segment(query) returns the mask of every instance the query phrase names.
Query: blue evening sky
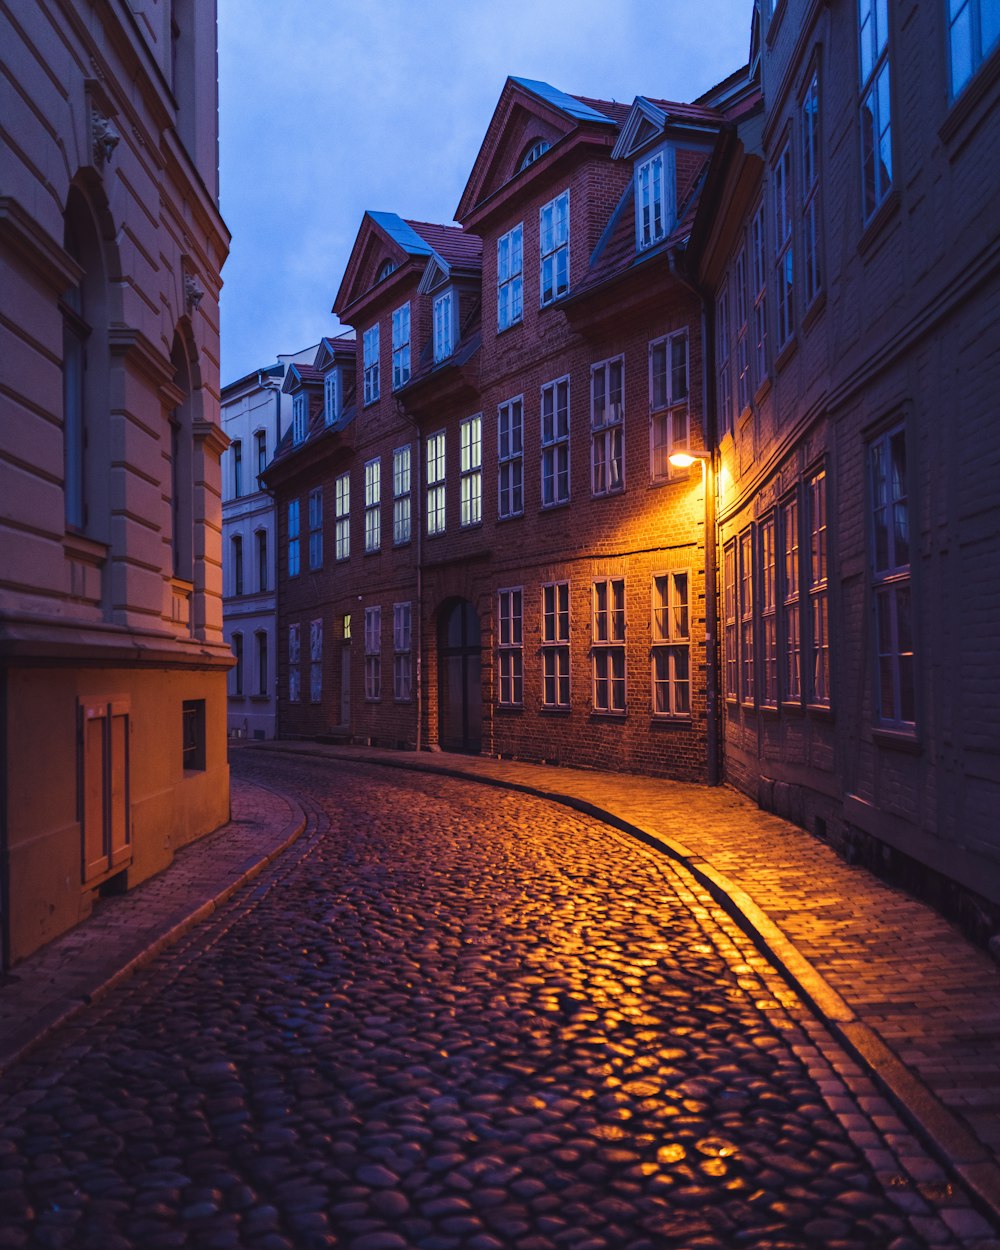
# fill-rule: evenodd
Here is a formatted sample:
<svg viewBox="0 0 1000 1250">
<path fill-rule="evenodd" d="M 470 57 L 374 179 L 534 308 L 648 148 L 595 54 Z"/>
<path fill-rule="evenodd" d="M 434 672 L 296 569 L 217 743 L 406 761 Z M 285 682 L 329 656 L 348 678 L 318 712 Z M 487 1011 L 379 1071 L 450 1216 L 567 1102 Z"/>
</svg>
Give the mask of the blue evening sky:
<svg viewBox="0 0 1000 1250">
<path fill-rule="evenodd" d="M 311 344 L 338 327 L 330 310 L 365 209 L 388 210 L 416 220 L 450 223 L 507 74 L 547 81 L 567 92 L 628 102 L 639 94 L 687 101 L 746 62 L 752 0 L 465 0 L 460 4 L 431 0 L 219 0 L 221 207 L 233 237 L 222 293 L 222 384 Z"/>
</svg>

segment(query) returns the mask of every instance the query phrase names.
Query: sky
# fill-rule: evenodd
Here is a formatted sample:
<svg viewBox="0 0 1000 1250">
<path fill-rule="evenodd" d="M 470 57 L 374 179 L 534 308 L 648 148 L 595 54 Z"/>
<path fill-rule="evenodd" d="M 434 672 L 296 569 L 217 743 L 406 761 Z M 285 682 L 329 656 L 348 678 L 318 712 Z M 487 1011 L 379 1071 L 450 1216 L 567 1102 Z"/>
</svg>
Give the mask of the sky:
<svg viewBox="0 0 1000 1250">
<path fill-rule="evenodd" d="M 392 211 L 408 219 L 450 223 L 507 76 L 541 79 L 569 93 L 629 102 L 638 94 L 689 101 L 746 62 L 753 0 L 368 0 L 219 0 L 221 208 L 233 238 L 222 291 L 222 384 L 310 345 L 339 328 L 331 309 L 365 209 Z"/>
</svg>

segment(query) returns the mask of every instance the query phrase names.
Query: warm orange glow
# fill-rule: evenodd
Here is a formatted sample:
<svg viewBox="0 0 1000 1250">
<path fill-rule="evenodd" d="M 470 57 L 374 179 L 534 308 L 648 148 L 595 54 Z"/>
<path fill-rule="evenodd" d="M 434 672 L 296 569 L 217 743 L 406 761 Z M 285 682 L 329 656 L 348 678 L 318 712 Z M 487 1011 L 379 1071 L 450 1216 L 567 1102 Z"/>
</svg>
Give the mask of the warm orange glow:
<svg viewBox="0 0 1000 1250">
<path fill-rule="evenodd" d="M 695 463 L 695 458 L 687 453 L 676 452 L 669 456 L 669 463 L 674 466 L 680 468 L 688 468 Z"/>
</svg>

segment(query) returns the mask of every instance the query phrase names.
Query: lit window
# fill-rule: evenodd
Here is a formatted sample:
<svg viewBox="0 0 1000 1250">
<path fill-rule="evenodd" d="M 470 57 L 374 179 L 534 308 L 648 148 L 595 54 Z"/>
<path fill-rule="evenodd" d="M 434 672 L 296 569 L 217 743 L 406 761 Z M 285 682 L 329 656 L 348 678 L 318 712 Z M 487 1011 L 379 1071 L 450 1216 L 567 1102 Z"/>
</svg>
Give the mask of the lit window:
<svg viewBox="0 0 1000 1250">
<path fill-rule="evenodd" d="M 381 537 L 381 485 L 380 458 L 375 458 L 365 463 L 365 553 L 374 553 L 380 549 Z"/>
<path fill-rule="evenodd" d="M 244 574 L 243 543 L 242 536 L 234 535 L 231 540 L 232 566 L 232 592 L 235 597 L 244 594 Z"/>
<path fill-rule="evenodd" d="M 548 151 L 550 146 L 548 142 L 544 140 L 535 140 L 525 151 L 518 165 L 517 173 L 527 168 L 541 157 L 544 153 Z"/>
<path fill-rule="evenodd" d="M 566 190 L 540 209 L 540 304 L 545 306 L 569 290 L 569 191 Z"/>
<path fill-rule="evenodd" d="M 810 657 L 809 702 L 827 706 L 830 702 L 830 673 L 829 660 L 826 475 L 822 469 L 810 478 L 807 485 L 809 553 Z"/>
<path fill-rule="evenodd" d="M 407 602 L 393 604 L 393 675 L 394 697 L 397 701 L 409 701 L 412 696 L 412 621 L 411 604 Z"/>
<path fill-rule="evenodd" d="M 861 95 L 860 114 L 863 206 L 863 217 L 866 222 L 884 200 L 892 186 L 892 156 L 890 83 L 888 48 L 888 0 L 859 0 L 859 40 Z"/>
<path fill-rule="evenodd" d="M 822 268 L 820 256 L 819 149 L 819 128 L 820 124 L 818 75 L 814 72 L 801 105 L 800 122 L 802 164 L 801 179 L 802 183 L 803 255 L 804 303 L 808 309 L 822 287 Z"/>
<path fill-rule="evenodd" d="M 731 540 L 724 548 L 723 578 L 724 590 L 724 670 L 725 694 L 727 699 L 736 700 L 738 693 L 738 633 L 737 610 L 736 542 Z"/>
<path fill-rule="evenodd" d="M 759 527 L 760 541 L 760 587 L 761 651 L 760 698 L 762 705 L 774 707 L 777 703 L 778 693 L 778 674 L 776 574 L 775 519 L 773 515 L 762 520 Z"/>
<path fill-rule="evenodd" d="M 652 481 L 664 481 L 672 474 L 669 456 L 675 452 L 688 449 L 690 441 L 690 428 L 688 373 L 688 339 L 686 330 L 651 342 L 649 348 L 650 461 Z"/>
<path fill-rule="evenodd" d="M 665 237 L 668 227 L 665 199 L 665 170 L 664 153 L 660 151 L 636 166 L 635 187 L 637 242 L 639 249 L 648 247 Z"/>
<path fill-rule="evenodd" d="M 626 711 L 625 652 L 625 608 L 623 579 L 605 579 L 593 583 L 592 655 L 593 673 L 593 707 L 596 712 L 622 714 Z"/>
<path fill-rule="evenodd" d="M 316 570 L 322 567 L 323 561 L 323 505 L 322 488 L 316 488 L 310 492 L 308 502 L 309 540 L 309 570 Z"/>
<path fill-rule="evenodd" d="M 323 629 L 322 619 L 315 619 L 310 622 L 310 703 L 321 703 L 322 693 L 322 651 Z"/>
<path fill-rule="evenodd" d="M 523 225 L 519 224 L 497 241 L 497 316 L 498 330 L 503 330 L 520 321 L 523 315 Z"/>
<path fill-rule="evenodd" d="M 233 488 L 233 497 L 238 498 L 242 496 L 243 492 L 242 453 L 242 445 L 240 440 L 234 440 L 232 444 Z"/>
<path fill-rule="evenodd" d="M 740 655 L 740 700 L 745 704 L 753 704 L 756 692 L 755 681 L 754 588 L 754 555 L 753 532 L 752 526 L 742 533 L 739 540 L 739 579 Z"/>
<path fill-rule="evenodd" d="M 542 585 L 542 616 L 543 706 L 550 708 L 566 708 L 570 705 L 569 644 L 569 586 L 567 582 L 559 582 Z"/>
<path fill-rule="evenodd" d="M 242 633 L 237 632 L 232 635 L 231 643 L 233 654 L 236 662 L 230 674 L 230 694 L 234 697 L 241 697 L 244 692 L 244 641 Z"/>
<path fill-rule="evenodd" d="M 906 437 L 904 427 L 897 426 L 869 445 L 869 460 L 871 510 L 872 587 L 874 601 L 877 666 L 875 705 L 877 719 L 884 725 L 911 731 L 916 721 L 915 671 Z"/>
<path fill-rule="evenodd" d="M 624 428 L 623 377 L 624 358 L 620 356 L 591 367 L 592 492 L 595 496 L 623 490 L 624 486 L 624 465 L 623 432 Z"/>
<path fill-rule="evenodd" d="M 569 408 L 569 377 L 564 377 L 541 387 L 541 490 L 543 508 L 568 502 L 570 495 L 569 432 L 570 413 Z"/>
<path fill-rule="evenodd" d="M 365 696 L 367 700 L 376 701 L 381 698 L 381 610 L 379 606 L 365 608 Z"/>
<path fill-rule="evenodd" d="M 783 558 L 782 599 L 783 661 L 782 698 L 789 702 L 800 702 L 802 694 L 801 671 L 800 547 L 799 530 L 799 507 L 797 495 L 793 495 L 781 507 Z"/>
<path fill-rule="evenodd" d="M 498 514 L 501 519 L 523 514 L 523 400 L 519 397 L 498 405 Z"/>
<path fill-rule="evenodd" d="M 480 414 L 460 422 L 460 526 L 467 527 L 479 524 L 482 519 L 482 420 Z"/>
<path fill-rule="evenodd" d="M 305 392 L 301 391 L 293 396 L 293 445 L 301 444 L 305 439 L 307 434 L 308 408 L 308 398 Z"/>
<path fill-rule="evenodd" d="M 288 520 L 287 565 L 289 577 L 297 576 L 300 571 L 300 527 L 299 500 L 289 501 L 287 516 Z"/>
<path fill-rule="evenodd" d="M 410 304 L 408 302 L 392 313 L 392 385 L 394 390 L 406 384 L 410 377 Z"/>
<path fill-rule="evenodd" d="M 338 369 L 331 369 L 324 378 L 324 420 L 326 425 L 333 425 L 340 413 L 340 402 L 338 382 Z"/>
<path fill-rule="evenodd" d="M 443 533 L 445 529 L 446 512 L 445 479 L 445 432 L 441 431 L 428 437 L 426 446 L 427 482 L 426 496 L 427 518 L 427 532 L 429 536 Z"/>
<path fill-rule="evenodd" d="M 777 328 L 776 351 L 780 351 L 791 338 L 794 327 L 794 251 L 792 237 L 793 192 L 791 170 L 791 144 L 786 142 L 772 171 L 772 194 L 774 209 L 775 267 L 776 272 L 775 293 Z"/>
<path fill-rule="evenodd" d="M 376 324 L 363 332 L 364 404 L 368 405 L 378 399 L 380 391 L 379 325 Z"/>
<path fill-rule="evenodd" d="M 652 707 L 654 716 L 686 717 L 691 715 L 690 653 L 690 575 L 688 571 L 654 574 L 652 581 L 651 659 Z"/>
<path fill-rule="evenodd" d="M 522 589 L 502 589 L 498 593 L 498 672 L 499 704 L 506 706 L 520 706 L 523 701 L 523 644 L 522 621 Z"/>
<path fill-rule="evenodd" d="M 952 95 L 956 95 L 1000 39 L 1000 3 L 996 0 L 949 0 L 948 10 L 951 89 Z"/>
<path fill-rule="evenodd" d="M 758 386 L 763 382 L 767 374 L 767 322 L 766 299 L 766 236 L 763 202 L 754 214 L 751 225 L 753 297 L 754 384 Z"/>
<path fill-rule="evenodd" d="M 349 471 L 335 478 L 335 560 L 347 560 L 350 555 L 350 480 Z"/>
<path fill-rule="evenodd" d="M 393 542 L 397 545 L 409 542 L 411 537 L 411 451 L 408 445 L 394 450 L 393 455 Z"/>
<path fill-rule="evenodd" d="M 289 625 L 288 632 L 288 697 L 290 702 L 300 702 L 300 624 Z"/>
<path fill-rule="evenodd" d="M 435 364 L 451 356 L 454 349 L 454 293 L 450 290 L 435 298 L 433 305 L 433 353 Z"/>
</svg>

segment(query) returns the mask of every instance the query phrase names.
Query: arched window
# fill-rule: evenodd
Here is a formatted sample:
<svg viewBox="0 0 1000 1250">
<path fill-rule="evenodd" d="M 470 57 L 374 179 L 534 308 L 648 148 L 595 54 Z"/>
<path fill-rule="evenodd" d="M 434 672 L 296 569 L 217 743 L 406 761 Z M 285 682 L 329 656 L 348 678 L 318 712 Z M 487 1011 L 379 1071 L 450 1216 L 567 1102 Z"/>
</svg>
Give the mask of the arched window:
<svg viewBox="0 0 1000 1250">
<path fill-rule="evenodd" d="M 517 172 L 520 172 L 528 167 L 540 158 L 543 154 L 549 150 L 550 145 L 547 140 L 539 139 L 534 141 L 527 147 L 522 156 L 517 168 Z"/>
<path fill-rule="evenodd" d="M 382 264 L 378 272 L 376 280 L 378 283 L 393 273 L 397 267 L 396 263 L 391 259 L 386 259 Z"/>
</svg>

